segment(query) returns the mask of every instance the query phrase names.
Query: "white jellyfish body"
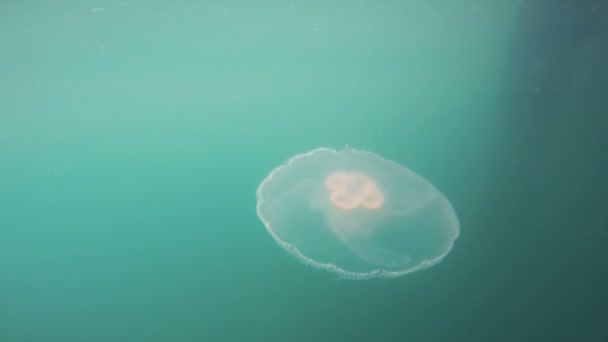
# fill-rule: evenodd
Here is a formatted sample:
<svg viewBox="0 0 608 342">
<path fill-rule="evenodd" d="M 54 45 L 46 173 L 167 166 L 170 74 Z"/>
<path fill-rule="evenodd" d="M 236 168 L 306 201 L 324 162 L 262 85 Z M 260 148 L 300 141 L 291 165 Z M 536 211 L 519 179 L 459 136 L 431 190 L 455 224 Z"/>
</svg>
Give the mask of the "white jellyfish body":
<svg viewBox="0 0 608 342">
<path fill-rule="evenodd" d="M 391 278 L 403 275 L 435 265 L 448 254 L 459 234 L 459 221 L 448 199 L 428 181 L 402 165 L 370 152 L 348 148 L 341 150 L 319 148 L 312 151 L 297 155 L 272 171 L 260 185 L 257 191 L 257 214 L 271 235 L 282 247 L 302 261 L 317 268 L 329 270 L 347 278 L 366 279 L 377 277 Z"/>
</svg>

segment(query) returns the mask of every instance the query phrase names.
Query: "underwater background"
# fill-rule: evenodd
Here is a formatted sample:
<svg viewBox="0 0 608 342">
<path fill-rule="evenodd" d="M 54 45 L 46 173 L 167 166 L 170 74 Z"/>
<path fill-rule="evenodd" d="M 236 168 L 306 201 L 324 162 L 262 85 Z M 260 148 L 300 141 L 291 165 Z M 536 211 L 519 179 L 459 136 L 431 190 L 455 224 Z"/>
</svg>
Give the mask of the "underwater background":
<svg viewBox="0 0 608 342">
<path fill-rule="evenodd" d="M 608 133 L 608 19 L 605 1 L 312 1 L 1 1 L 0 6 L 0 342 L 49 341 L 605 341 L 608 259 Z M 268 173 L 292 156 L 322 146 L 338 149 L 348 145 L 393 159 L 425 177 L 449 198 L 460 219 L 461 235 L 445 260 L 430 269 L 389 280 L 346 281 L 298 262 L 273 241 L 256 215 L 256 188 Z"/>
</svg>

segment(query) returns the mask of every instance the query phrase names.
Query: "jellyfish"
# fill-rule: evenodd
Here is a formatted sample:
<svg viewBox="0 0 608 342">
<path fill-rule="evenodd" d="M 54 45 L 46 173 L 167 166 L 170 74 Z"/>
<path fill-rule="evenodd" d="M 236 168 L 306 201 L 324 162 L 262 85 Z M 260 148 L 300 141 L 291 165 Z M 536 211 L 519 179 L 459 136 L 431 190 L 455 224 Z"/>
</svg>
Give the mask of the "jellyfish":
<svg viewBox="0 0 608 342">
<path fill-rule="evenodd" d="M 450 202 L 432 183 L 401 164 L 384 158 L 377 154 L 349 147 L 339 150 L 321 147 L 295 156 L 276 168 L 262 181 L 257 190 L 257 214 L 269 233 L 279 245 L 305 264 L 332 272 L 343 278 L 355 279 L 392 278 L 404 275 L 436 265 L 445 258 L 452 248 L 460 230 L 458 218 Z"/>
</svg>

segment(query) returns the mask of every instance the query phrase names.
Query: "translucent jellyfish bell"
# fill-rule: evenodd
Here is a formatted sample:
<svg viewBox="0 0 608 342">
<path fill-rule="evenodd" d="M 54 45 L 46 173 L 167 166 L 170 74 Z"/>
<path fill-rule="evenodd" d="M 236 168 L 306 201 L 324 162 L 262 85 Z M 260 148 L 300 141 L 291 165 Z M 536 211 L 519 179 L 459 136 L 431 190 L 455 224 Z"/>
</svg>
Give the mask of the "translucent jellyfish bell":
<svg viewBox="0 0 608 342">
<path fill-rule="evenodd" d="M 347 278 L 366 279 L 377 277 L 391 278 L 403 275 L 435 265 L 447 255 L 459 234 L 459 221 L 448 199 L 428 181 L 402 165 L 370 152 L 348 148 L 341 150 L 319 148 L 312 151 L 295 156 L 272 171 L 257 189 L 257 214 L 275 240 L 289 252 L 305 263 L 321 269 L 325 269 Z"/>
</svg>

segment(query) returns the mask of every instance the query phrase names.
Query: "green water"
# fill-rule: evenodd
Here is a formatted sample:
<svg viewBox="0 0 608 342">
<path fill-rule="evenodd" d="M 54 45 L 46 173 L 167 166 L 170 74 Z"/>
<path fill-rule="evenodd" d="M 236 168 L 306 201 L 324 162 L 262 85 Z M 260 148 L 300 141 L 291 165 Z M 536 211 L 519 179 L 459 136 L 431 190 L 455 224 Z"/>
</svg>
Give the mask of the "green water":
<svg viewBox="0 0 608 342">
<path fill-rule="evenodd" d="M 600 275 L 608 269 L 604 263 L 582 269 L 588 260 L 602 260 L 603 254 L 592 248 L 557 248 L 562 241 L 581 241 L 581 236 L 552 234 L 551 253 L 544 253 L 546 235 L 523 235 L 516 228 L 532 221 L 537 232 L 564 231 L 586 226 L 573 218 L 565 227 L 544 226 L 543 217 L 503 210 L 530 198 L 527 194 L 505 197 L 500 190 L 518 188 L 512 165 L 504 169 L 495 157 L 513 147 L 504 142 L 519 139 L 501 131 L 509 116 L 498 110 L 505 65 L 521 2 L 517 1 L 274 1 L 116 1 L 0 2 L 0 341 L 459 341 L 571 339 L 601 340 L 600 319 L 593 315 L 608 302 L 601 289 Z M 461 221 L 461 236 L 447 258 L 434 268 L 391 280 L 347 281 L 299 263 L 274 243 L 255 214 L 255 189 L 268 173 L 291 156 L 321 146 L 340 148 L 348 144 L 397 161 L 431 180 L 451 201 Z M 591 223 L 582 241 L 607 242 L 607 234 Z M 546 196 L 588 198 L 570 186 L 568 192 L 550 191 Z M 539 193 L 528 207 L 537 208 L 545 193 Z M 575 99 L 568 102 L 572 112 L 581 110 Z M 590 151 L 589 161 L 600 155 L 600 148 Z M 597 205 L 588 216 L 601 214 Z M 573 136 L 586 136 L 583 127 Z"/>
</svg>

